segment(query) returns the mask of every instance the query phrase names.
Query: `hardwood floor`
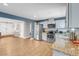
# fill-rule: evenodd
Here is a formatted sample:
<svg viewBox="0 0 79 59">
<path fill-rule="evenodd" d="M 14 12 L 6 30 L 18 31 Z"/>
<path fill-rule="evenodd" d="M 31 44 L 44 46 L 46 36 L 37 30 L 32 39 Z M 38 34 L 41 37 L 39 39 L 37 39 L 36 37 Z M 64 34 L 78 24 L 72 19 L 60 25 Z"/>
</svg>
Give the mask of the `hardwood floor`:
<svg viewBox="0 0 79 59">
<path fill-rule="evenodd" d="M 27 39 L 23 39 L 14 37 L 3 37 L 5 38 L 1 38 L 0 41 L 0 56 L 51 56 L 52 54 L 52 48 L 51 47 L 52 45 L 48 43 L 43 41 L 39 41 Z"/>
</svg>

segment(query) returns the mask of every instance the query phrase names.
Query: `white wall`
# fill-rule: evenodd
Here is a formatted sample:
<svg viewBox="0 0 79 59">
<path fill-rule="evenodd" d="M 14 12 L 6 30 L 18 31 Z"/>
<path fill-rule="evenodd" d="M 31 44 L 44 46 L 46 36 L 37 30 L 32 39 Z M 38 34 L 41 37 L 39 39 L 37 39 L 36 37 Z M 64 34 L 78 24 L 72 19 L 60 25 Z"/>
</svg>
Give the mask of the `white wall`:
<svg viewBox="0 0 79 59">
<path fill-rule="evenodd" d="M 69 23 L 67 22 L 69 22 L 68 17 L 68 7 L 69 7 L 67 3 L 66 14 L 66 19 L 65 23 L 66 21 L 66 26 L 64 27 L 68 28 L 69 27 Z"/>
<path fill-rule="evenodd" d="M 69 5 L 69 27 L 79 27 L 79 3 L 72 3 L 70 4 Z"/>
</svg>

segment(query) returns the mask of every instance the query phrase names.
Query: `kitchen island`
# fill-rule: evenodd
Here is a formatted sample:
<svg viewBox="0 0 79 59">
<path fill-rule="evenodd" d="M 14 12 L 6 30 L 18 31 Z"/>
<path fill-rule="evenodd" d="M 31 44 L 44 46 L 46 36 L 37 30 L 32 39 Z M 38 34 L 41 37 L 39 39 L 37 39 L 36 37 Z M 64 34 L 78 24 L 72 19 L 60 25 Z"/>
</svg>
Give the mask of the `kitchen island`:
<svg viewBox="0 0 79 59">
<path fill-rule="evenodd" d="M 70 41 L 67 40 L 65 43 L 66 44 L 62 47 L 61 47 L 55 43 L 55 44 L 52 45 L 53 48 L 66 54 L 72 56 L 79 56 L 79 45 L 74 44 Z"/>
</svg>

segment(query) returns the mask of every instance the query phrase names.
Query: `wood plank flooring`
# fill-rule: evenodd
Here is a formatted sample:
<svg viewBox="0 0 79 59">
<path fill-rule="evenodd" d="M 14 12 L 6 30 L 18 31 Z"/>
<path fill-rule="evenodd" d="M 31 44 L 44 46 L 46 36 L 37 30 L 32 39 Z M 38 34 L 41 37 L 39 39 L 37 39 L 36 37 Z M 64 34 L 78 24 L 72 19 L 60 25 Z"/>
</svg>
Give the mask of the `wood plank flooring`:
<svg viewBox="0 0 79 59">
<path fill-rule="evenodd" d="M 53 52 L 52 51 L 51 45 L 52 47 L 52 45 L 48 43 L 43 41 L 39 41 L 27 39 L 23 39 L 14 37 L 3 37 L 5 38 L 1 38 L 0 41 L 0 56 L 51 56 Z"/>
</svg>

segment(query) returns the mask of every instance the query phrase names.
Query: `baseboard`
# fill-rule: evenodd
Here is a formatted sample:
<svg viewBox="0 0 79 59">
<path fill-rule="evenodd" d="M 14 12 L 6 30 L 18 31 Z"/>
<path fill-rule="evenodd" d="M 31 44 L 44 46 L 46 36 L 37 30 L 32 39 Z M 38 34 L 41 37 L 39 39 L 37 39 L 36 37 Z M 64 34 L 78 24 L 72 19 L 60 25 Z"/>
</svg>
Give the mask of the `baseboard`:
<svg viewBox="0 0 79 59">
<path fill-rule="evenodd" d="M 44 39 L 41 40 L 35 39 L 33 40 L 40 41 L 41 41 L 49 43 L 47 40 L 42 40 Z"/>
<path fill-rule="evenodd" d="M 14 35 L 4 35 L 0 36 L 0 38 L 10 37 L 14 37 Z"/>
<path fill-rule="evenodd" d="M 13 35 L 4 35 L 0 36 L 0 38 L 11 37 L 23 39 L 29 39 L 38 41 L 42 41 L 46 42 L 48 41 L 42 40 L 38 40 L 34 38 L 30 37 L 21 37 Z"/>
</svg>

